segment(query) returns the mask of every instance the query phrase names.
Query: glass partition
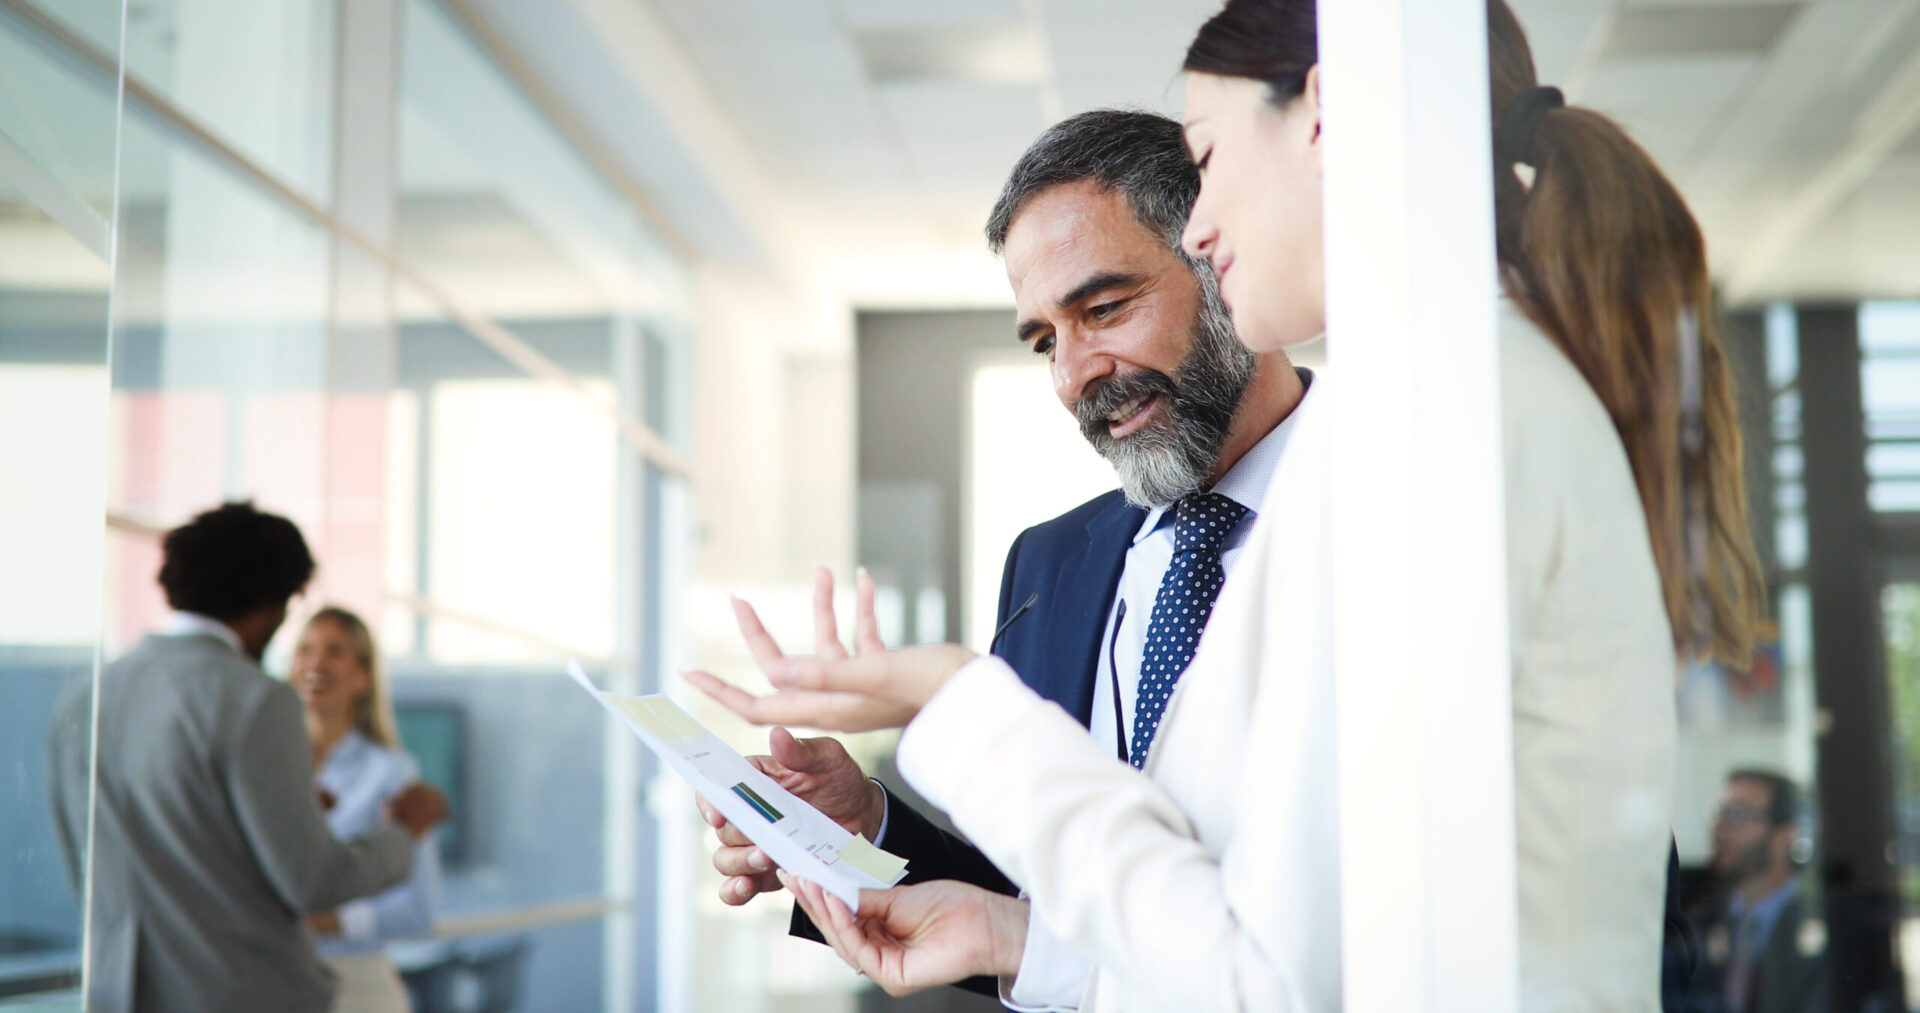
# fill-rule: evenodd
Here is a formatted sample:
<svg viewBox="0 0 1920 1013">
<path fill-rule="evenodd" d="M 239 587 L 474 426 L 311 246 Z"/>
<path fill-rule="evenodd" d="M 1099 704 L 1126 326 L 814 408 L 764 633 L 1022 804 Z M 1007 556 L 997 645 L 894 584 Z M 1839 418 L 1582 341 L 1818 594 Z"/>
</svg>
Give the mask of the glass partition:
<svg viewBox="0 0 1920 1013">
<path fill-rule="evenodd" d="M 347 7 L 332 0 L 0 2 L 0 466 L 17 479 L 0 490 L 0 711 L 11 721 L 0 754 L 0 995 L 77 1002 L 82 909 L 48 809 L 48 725 L 57 697 L 169 619 L 156 579 L 163 531 L 224 500 L 248 499 L 299 524 L 320 567 L 264 658 L 269 675 L 285 676 L 303 620 L 322 604 L 344 604 L 368 618 L 387 664 L 402 742 L 456 812 L 439 836 L 445 874 L 436 927 L 390 948 L 420 1009 L 477 1001 L 493 1009 L 651 1009 L 689 950 L 656 957 L 663 930 L 682 937 L 683 908 L 660 914 L 661 825 L 643 805 L 653 770 L 561 672 L 577 656 L 605 683 L 636 691 L 656 686 L 682 656 L 669 611 L 686 580 L 691 508 L 682 454 L 690 447 L 688 269 L 465 28 L 470 10 L 422 2 Z M 347 82 L 335 64 L 378 60 L 383 46 L 396 77 Z M 676 813 L 679 858 L 691 855 L 691 817 Z M 123 112 L 115 103 L 123 49 L 129 82 Z"/>
<path fill-rule="evenodd" d="M 1687 1009 L 1906 1011 L 1920 1002 L 1920 911 L 1915 908 L 1916 799 L 1913 760 L 1915 585 L 1920 576 L 1919 370 L 1913 265 L 1920 262 L 1920 209 L 1912 198 L 1920 154 L 1920 83 L 1913 57 L 1920 42 L 1920 19 L 1902 3 L 1621 6 L 1610 12 L 1519 0 L 1521 20 L 1546 36 L 1542 80 L 1566 87 L 1569 101 L 1614 115 L 1650 150 L 1690 204 L 1706 238 L 1728 352 L 1739 384 L 1750 517 L 1769 592 L 1761 641 L 1750 666 L 1691 666 L 1680 681 L 1678 759 L 1673 817 L 1685 911 L 1701 943 Z"/>
<path fill-rule="evenodd" d="M 109 309 L 113 278 L 109 268 L 115 163 L 120 131 L 114 108 L 120 4 L 87 0 L 63 6 L 64 16 L 92 23 L 113 57 L 104 69 L 48 52 L 44 10 L 0 8 L 0 475 L 0 655 L 0 811 L 8 814 L 0 824 L 0 1006 L 23 1002 L 56 1009 L 78 1009 L 85 843 L 65 841 L 51 809 L 50 741 L 85 728 L 56 727 L 58 703 L 93 680 L 102 626 L 101 573 L 107 472 L 103 462 L 109 439 Z"/>
</svg>

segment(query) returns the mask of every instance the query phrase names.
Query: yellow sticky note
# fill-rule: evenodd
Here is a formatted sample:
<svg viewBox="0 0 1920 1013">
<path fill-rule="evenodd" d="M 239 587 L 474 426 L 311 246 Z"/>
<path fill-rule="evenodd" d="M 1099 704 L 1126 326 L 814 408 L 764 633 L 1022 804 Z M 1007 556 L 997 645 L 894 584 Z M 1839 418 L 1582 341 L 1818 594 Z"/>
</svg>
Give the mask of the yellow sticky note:
<svg viewBox="0 0 1920 1013">
<path fill-rule="evenodd" d="M 839 850 L 838 857 L 844 862 L 884 883 L 892 884 L 898 880 L 908 864 L 906 860 L 878 848 L 859 835 L 855 836 Z"/>
<path fill-rule="evenodd" d="M 705 727 L 664 696 L 656 695 L 638 697 L 604 693 L 604 697 L 645 730 L 663 740 L 669 741 L 705 733 Z"/>
<path fill-rule="evenodd" d="M 655 694 L 639 698 L 642 703 L 650 707 L 658 718 L 673 730 L 672 738 L 681 738 L 708 733 L 706 728 L 666 696 Z"/>
</svg>

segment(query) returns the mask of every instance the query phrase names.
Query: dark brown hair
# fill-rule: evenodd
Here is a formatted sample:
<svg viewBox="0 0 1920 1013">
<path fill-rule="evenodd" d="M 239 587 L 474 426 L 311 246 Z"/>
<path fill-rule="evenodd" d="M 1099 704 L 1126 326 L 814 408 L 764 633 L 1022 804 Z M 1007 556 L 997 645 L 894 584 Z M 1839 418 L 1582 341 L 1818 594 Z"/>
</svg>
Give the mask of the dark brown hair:
<svg viewBox="0 0 1920 1013">
<path fill-rule="evenodd" d="M 157 577 L 170 607 L 224 621 L 238 620 L 262 608 L 282 607 L 308 584 L 316 565 L 298 528 L 286 518 L 257 510 L 250 502 L 230 502 L 196 515 L 190 522 L 167 532 L 162 543 L 163 561 Z"/>
<path fill-rule="evenodd" d="M 1764 586 L 1749 532 L 1734 381 L 1718 334 L 1702 234 L 1683 199 L 1649 156 L 1609 119 L 1588 109 L 1562 106 L 1540 117 L 1524 161 L 1534 169 L 1531 186 L 1522 183 L 1514 160 L 1496 157 L 1494 186 L 1498 261 L 1507 294 L 1577 367 L 1607 410 L 1626 451 L 1646 517 L 1677 650 L 1709 654 L 1738 670 L 1748 668 Z M 1184 70 L 1265 82 L 1277 106 L 1297 98 L 1318 57 L 1314 0 L 1231 0 L 1201 28 L 1187 54 Z M 1495 122 L 1538 82 L 1527 38 L 1505 0 L 1488 0 L 1491 103 Z M 1689 324 L 1698 333 L 1699 439 L 1683 440 L 1682 358 Z M 1690 555 L 1689 528 L 1699 532 Z"/>
</svg>

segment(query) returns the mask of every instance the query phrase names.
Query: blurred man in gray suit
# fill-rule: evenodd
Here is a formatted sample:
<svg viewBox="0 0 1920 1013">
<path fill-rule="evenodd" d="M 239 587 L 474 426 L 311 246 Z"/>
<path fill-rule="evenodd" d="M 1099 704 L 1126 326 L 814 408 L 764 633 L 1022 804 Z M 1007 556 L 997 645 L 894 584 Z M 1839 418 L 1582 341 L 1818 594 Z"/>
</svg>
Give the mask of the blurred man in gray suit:
<svg viewBox="0 0 1920 1013">
<path fill-rule="evenodd" d="M 98 681 L 97 785 L 88 793 L 94 688 L 82 687 L 61 703 L 52 743 L 54 808 L 64 851 L 89 913 L 85 990 L 90 1011 L 327 1011 L 335 985 L 317 955 L 303 915 L 385 889 L 407 877 L 417 839 L 446 817 L 445 799 L 431 787 L 416 784 L 391 800 L 388 824 L 344 844 L 330 834 L 316 796 L 302 706 L 292 689 L 262 672 L 258 659 L 315 568 L 305 542 L 290 520 L 228 503 L 167 534 L 159 579 L 175 612 L 167 633 L 147 637 L 133 651 L 104 669 Z"/>
</svg>

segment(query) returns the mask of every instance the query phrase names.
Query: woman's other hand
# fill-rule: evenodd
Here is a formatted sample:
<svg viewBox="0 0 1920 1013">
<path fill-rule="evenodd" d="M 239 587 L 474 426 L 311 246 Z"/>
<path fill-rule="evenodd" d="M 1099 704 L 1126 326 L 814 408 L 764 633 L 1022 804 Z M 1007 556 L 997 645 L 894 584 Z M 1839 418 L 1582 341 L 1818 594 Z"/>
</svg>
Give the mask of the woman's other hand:
<svg viewBox="0 0 1920 1013">
<path fill-rule="evenodd" d="M 735 616 L 751 654 L 776 691 L 758 698 L 705 672 L 686 672 L 687 680 L 741 717 L 758 724 L 797 725 L 851 732 L 904 726 L 960 668 L 977 655 L 957 645 L 931 645 L 888 651 L 879 637 L 874 612 L 874 587 L 871 577 L 862 570 L 857 583 L 855 655 L 850 655 L 838 640 L 831 575 L 822 567 L 815 575 L 815 657 L 787 658 L 748 603 L 734 599 Z"/>
<path fill-rule="evenodd" d="M 1025 946 L 1028 902 L 956 881 L 942 880 L 878 891 L 862 891 L 858 913 L 814 883 L 783 872 L 779 876 L 842 959 L 891 994 L 897 996 L 979 975 L 1016 976 Z"/>
</svg>

